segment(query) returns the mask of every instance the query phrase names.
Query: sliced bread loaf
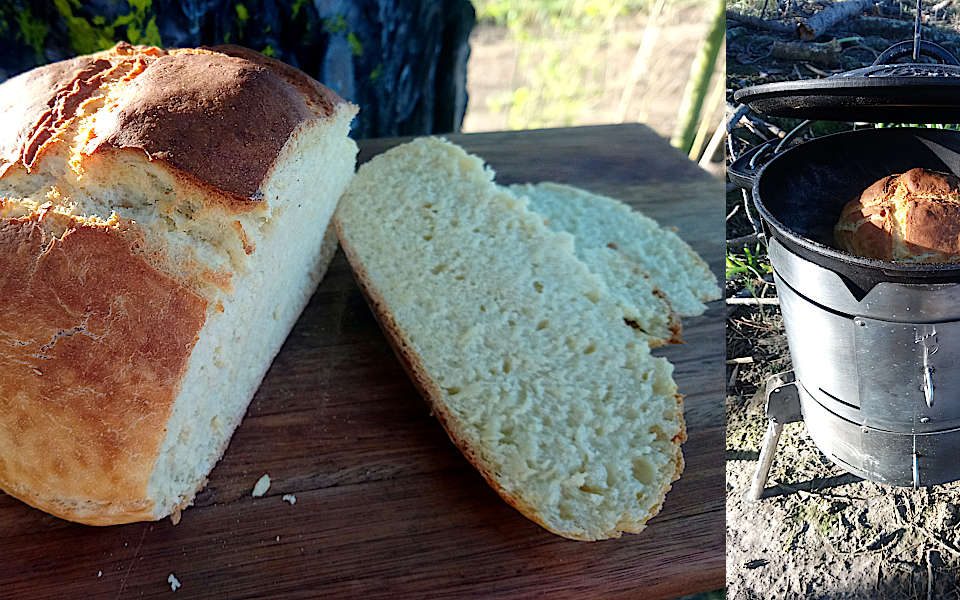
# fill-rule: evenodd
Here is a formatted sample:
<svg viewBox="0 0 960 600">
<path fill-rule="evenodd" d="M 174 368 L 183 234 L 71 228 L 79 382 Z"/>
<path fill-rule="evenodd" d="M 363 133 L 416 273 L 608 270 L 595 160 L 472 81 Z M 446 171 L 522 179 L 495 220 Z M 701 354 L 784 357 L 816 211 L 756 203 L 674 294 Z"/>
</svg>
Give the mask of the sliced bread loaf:
<svg viewBox="0 0 960 600">
<path fill-rule="evenodd" d="M 649 284 L 664 293 L 671 307 L 681 316 L 698 316 L 706 310 L 705 302 L 720 298 L 720 292 L 716 279 L 703 259 L 675 233 L 619 201 L 570 186 L 552 183 L 513 185 L 510 190 L 529 198 L 531 209 L 542 215 L 551 230 L 572 233 L 576 237 L 577 256 L 596 272 L 601 272 L 608 268 L 604 264 L 617 254 L 636 264 L 649 278 Z M 648 292 L 642 287 L 632 290 L 616 286 L 622 296 L 634 299 L 635 304 L 644 304 Z M 608 248 L 615 252 L 600 254 L 592 251 L 597 248 Z"/>
<path fill-rule="evenodd" d="M 357 147 L 347 136 L 356 108 L 301 72 L 254 51 L 236 47 L 170 50 L 121 44 L 110 50 L 38 68 L 0 84 L 0 333 L 0 489 L 56 516 L 83 523 L 105 525 L 163 518 L 189 505 L 229 442 L 264 374 L 324 273 L 337 245 L 328 222 L 354 169 Z"/>
<path fill-rule="evenodd" d="M 550 231 L 522 198 L 495 184 L 480 159 L 445 141 L 426 137 L 388 151 L 362 166 L 344 195 L 334 220 L 344 251 L 373 310 L 410 375 L 455 444 L 508 503 L 550 531 L 572 539 L 595 540 L 640 531 L 660 507 L 666 493 L 683 468 L 680 445 L 685 438 L 681 403 L 668 361 L 651 356 L 646 342 L 624 323 L 624 309 L 608 294 L 603 282 L 576 258 L 572 236 Z"/>
</svg>

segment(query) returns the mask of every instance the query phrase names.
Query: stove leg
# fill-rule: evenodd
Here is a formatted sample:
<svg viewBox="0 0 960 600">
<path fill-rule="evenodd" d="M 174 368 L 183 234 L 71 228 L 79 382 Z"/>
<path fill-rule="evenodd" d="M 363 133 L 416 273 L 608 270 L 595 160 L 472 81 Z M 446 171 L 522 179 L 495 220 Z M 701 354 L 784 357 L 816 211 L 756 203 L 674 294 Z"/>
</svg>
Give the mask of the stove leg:
<svg viewBox="0 0 960 600">
<path fill-rule="evenodd" d="M 754 475 L 749 495 L 749 499 L 756 501 L 761 499 L 767 483 L 769 473 L 775 454 L 777 445 L 783 429 L 784 425 L 770 420 L 766 431 L 760 453 L 757 469 Z"/>
<path fill-rule="evenodd" d="M 768 425 L 761 449 L 757 469 L 754 476 L 748 498 L 755 501 L 761 500 L 767 482 L 769 473 L 784 424 L 801 421 L 802 416 L 798 386 L 792 370 L 769 377 L 766 383 L 767 396 L 765 413 L 768 419 Z"/>
</svg>

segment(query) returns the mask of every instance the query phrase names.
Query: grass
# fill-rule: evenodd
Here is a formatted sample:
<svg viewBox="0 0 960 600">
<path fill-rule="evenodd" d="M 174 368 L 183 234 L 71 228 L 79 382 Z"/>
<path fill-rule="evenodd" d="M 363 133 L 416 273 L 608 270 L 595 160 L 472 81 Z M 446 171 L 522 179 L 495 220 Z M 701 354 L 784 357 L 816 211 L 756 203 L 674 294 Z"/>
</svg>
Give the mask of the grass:
<svg viewBox="0 0 960 600">
<path fill-rule="evenodd" d="M 511 87 L 487 98 L 486 107 L 491 113 L 503 116 L 507 129 L 521 129 L 577 125 L 586 122 L 597 122 L 597 114 L 603 114 L 603 123 L 643 118 L 629 113 L 630 106 L 634 85 L 631 74 L 611 68 L 606 58 L 612 53 L 632 57 L 645 42 L 644 23 L 682 21 L 679 10 L 706 6 L 706 0 L 474 0 L 479 24 L 505 28 L 518 45 L 515 72 L 523 74 Z M 599 110 L 601 98 L 613 89 L 621 99 L 622 108 Z M 690 48 L 691 58 L 697 48 Z"/>
<path fill-rule="evenodd" d="M 726 277 L 728 280 L 741 276 L 752 276 L 758 279 L 762 279 L 764 275 L 772 272 L 772 268 L 766 258 L 766 253 L 758 242 L 753 249 L 745 245 L 740 254 L 728 250 L 726 257 Z"/>
<path fill-rule="evenodd" d="M 646 13 L 649 0 L 532 0 L 477 0 L 475 5 L 479 22 L 505 27 L 520 44 L 517 68 L 527 76 L 527 81 L 511 90 L 504 91 L 489 100 L 488 107 L 493 113 L 506 113 L 508 129 L 521 129 L 573 125 L 590 107 L 602 67 L 594 58 L 601 47 L 610 43 L 625 47 L 629 41 L 616 36 L 614 25 L 617 18 Z M 578 52 L 570 52 L 575 44 Z"/>
<path fill-rule="evenodd" d="M 632 14 L 646 13 L 654 0 L 498 0 L 473 0 L 479 22 L 503 26 L 520 35 L 529 35 L 536 30 L 545 27 L 570 32 L 580 32 L 605 26 L 611 19 Z M 689 4 L 698 0 L 673 0 L 674 3 Z"/>
</svg>

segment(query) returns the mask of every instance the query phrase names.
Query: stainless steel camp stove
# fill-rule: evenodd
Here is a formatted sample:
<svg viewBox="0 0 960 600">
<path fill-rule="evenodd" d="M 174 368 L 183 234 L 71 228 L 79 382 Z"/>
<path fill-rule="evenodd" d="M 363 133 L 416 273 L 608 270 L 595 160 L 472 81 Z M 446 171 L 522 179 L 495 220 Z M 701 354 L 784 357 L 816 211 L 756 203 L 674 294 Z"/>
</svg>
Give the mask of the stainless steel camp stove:
<svg viewBox="0 0 960 600">
<path fill-rule="evenodd" d="M 762 217 L 794 370 L 779 377 L 768 386 L 767 415 L 770 420 L 752 493 L 761 497 L 783 423 L 802 419 L 817 448 L 847 472 L 884 484 L 919 487 L 960 480 L 960 264 L 905 264 L 856 257 L 834 248 L 832 231 L 843 205 L 879 178 L 918 167 L 960 174 L 960 131 L 923 128 L 871 128 L 829 135 L 779 151 L 784 143 L 757 148 L 731 166 L 731 179 L 752 188 L 753 203 Z M 767 84 L 741 90 L 735 98 L 757 111 L 778 116 L 855 121 L 931 123 L 960 123 L 960 63 L 943 48 L 917 39 L 891 47 L 874 66 L 819 80 Z M 912 58 L 912 64 L 889 64 L 900 58 Z M 920 55 L 935 59 L 937 64 L 919 62 Z"/>
</svg>

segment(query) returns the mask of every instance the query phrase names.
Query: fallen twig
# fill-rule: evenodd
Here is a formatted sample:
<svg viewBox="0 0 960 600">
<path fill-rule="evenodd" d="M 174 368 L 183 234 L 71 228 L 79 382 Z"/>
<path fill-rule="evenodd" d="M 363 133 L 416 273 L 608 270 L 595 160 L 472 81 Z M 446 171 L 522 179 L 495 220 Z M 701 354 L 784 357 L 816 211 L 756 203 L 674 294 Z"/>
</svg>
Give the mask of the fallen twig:
<svg viewBox="0 0 960 600">
<path fill-rule="evenodd" d="M 726 364 L 729 365 L 754 364 L 754 359 L 751 355 L 746 357 L 740 357 L 726 360 Z"/>
<path fill-rule="evenodd" d="M 804 66 L 813 73 L 822 77 L 827 77 L 831 75 L 831 74 L 815 67 L 809 63 L 804 63 Z"/>
<path fill-rule="evenodd" d="M 922 526 L 917 525 L 916 527 L 927 535 L 929 539 L 945 550 L 956 558 L 960 558 L 960 549 L 956 548 L 938 536 L 938 535 Z"/>
<path fill-rule="evenodd" d="M 791 42 L 775 41 L 771 49 L 771 57 L 780 59 L 811 62 L 828 67 L 838 65 L 842 50 L 842 46 L 836 39 L 829 42 L 822 43 L 800 42 Z"/>
<path fill-rule="evenodd" d="M 736 363 L 732 368 L 730 378 L 729 376 L 727 387 L 729 388 L 733 388 L 738 378 L 740 365 Z"/>
<path fill-rule="evenodd" d="M 728 240 L 726 242 L 728 250 L 742 251 L 743 247 L 749 244 L 757 244 L 760 240 L 759 234 L 753 233 Z"/>
<path fill-rule="evenodd" d="M 752 297 L 748 298 L 731 297 L 726 299 L 726 305 L 779 305 L 779 298 L 775 297 L 765 298 L 756 298 Z"/>
<path fill-rule="evenodd" d="M 797 25 L 797 36 L 804 40 L 813 40 L 823 34 L 834 25 L 850 18 L 859 15 L 872 7 L 874 0 L 844 0 L 831 5 L 808 18 L 800 20 Z"/>
<path fill-rule="evenodd" d="M 795 30 L 793 25 L 773 20 L 769 20 L 746 15 L 742 15 L 733 11 L 726 11 L 726 17 L 728 21 L 734 21 L 757 28 L 780 33 L 791 33 Z"/>
</svg>

